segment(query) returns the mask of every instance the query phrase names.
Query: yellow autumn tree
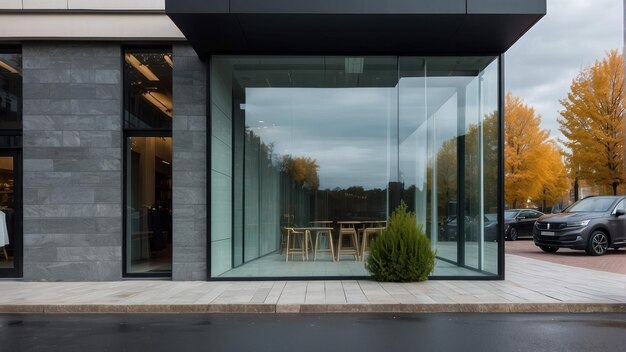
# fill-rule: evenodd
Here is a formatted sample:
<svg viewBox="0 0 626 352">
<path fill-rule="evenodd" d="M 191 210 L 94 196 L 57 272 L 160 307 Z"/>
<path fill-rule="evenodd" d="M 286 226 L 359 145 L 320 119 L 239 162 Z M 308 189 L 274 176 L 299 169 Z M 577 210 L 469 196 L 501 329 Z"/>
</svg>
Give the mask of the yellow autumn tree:
<svg viewBox="0 0 626 352">
<path fill-rule="evenodd" d="M 617 194 L 617 188 L 624 180 L 623 164 L 624 130 L 624 100 L 623 93 L 624 75 L 623 56 L 616 50 L 611 50 L 605 58 L 582 70 L 572 83 L 567 98 L 559 101 L 564 108 L 558 119 L 560 130 L 566 138 L 562 141 L 569 151 L 565 154 L 567 166 L 571 173 L 573 178 L 584 180 L 593 185 L 612 188 L 613 194 Z"/>
<path fill-rule="evenodd" d="M 550 162 L 544 157 L 553 150 L 553 145 L 548 141 L 549 131 L 540 128 L 541 116 L 537 114 L 533 108 L 523 103 L 520 98 L 508 93 L 505 102 L 505 201 L 515 209 L 522 204 L 525 206 L 527 200 L 531 200 L 542 192 L 544 184 L 550 180 Z"/>
<path fill-rule="evenodd" d="M 444 142 L 437 153 L 437 161 L 436 166 L 437 178 L 436 176 L 437 183 L 438 203 L 441 208 L 440 213 L 445 213 L 445 208 L 448 203 L 457 199 L 457 138 L 453 138 Z"/>
<path fill-rule="evenodd" d="M 472 156 L 479 156 L 482 160 L 483 167 L 482 171 L 483 183 L 488 186 L 483 188 L 485 206 L 488 207 L 485 211 L 496 206 L 498 201 L 497 187 L 493 186 L 498 184 L 498 138 L 498 129 L 499 125 L 498 112 L 495 111 L 485 115 L 481 124 L 473 124 L 469 125 L 465 140 L 466 162 L 466 175 L 465 179 L 466 183 L 466 195 L 468 195 L 471 202 L 475 202 L 474 206 L 478 207 L 478 200 L 480 199 L 479 188 L 474 186 L 475 180 L 480 174 L 480 163 L 476 161 L 470 162 Z M 480 150 L 480 143 L 481 139 L 483 151 Z"/>
<path fill-rule="evenodd" d="M 283 169 L 288 172 L 295 183 L 303 185 L 306 188 L 315 190 L 319 188 L 319 179 L 318 172 L 319 166 L 316 160 L 308 157 L 292 157 L 291 155 L 283 156 Z"/>
<path fill-rule="evenodd" d="M 549 170 L 547 177 L 541 188 L 541 190 L 533 199 L 534 203 L 541 204 L 543 210 L 550 208 L 556 203 L 560 203 L 567 194 L 570 188 L 570 181 L 568 175 L 568 173 L 563 161 L 563 151 L 554 143 L 550 143 L 552 147 L 549 149 L 548 153 L 543 156 L 547 162 Z"/>
</svg>

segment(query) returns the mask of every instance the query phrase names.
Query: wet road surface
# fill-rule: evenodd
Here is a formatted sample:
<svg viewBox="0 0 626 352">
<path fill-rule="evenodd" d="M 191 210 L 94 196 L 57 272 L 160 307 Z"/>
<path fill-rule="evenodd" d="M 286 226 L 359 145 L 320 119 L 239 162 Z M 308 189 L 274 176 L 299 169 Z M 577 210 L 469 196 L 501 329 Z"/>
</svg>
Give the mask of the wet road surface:
<svg viewBox="0 0 626 352">
<path fill-rule="evenodd" d="M 405 351 L 464 351 L 586 351 L 626 351 L 626 314 L 381 314 L 303 315 L 271 314 L 265 315 L 211 314 L 146 314 L 142 315 L 128 314 L 86 314 L 80 315 L 2 314 L 0 318 L 0 351 L 228 351 L 375 351 L 382 352 Z"/>
</svg>

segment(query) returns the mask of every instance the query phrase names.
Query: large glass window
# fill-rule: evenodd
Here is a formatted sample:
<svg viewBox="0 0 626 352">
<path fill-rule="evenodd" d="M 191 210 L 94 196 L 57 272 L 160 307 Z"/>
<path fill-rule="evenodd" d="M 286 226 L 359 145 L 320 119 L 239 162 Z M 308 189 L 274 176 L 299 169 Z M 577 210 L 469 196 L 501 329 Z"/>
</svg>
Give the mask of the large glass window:
<svg viewBox="0 0 626 352">
<path fill-rule="evenodd" d="M 399 140 L 400 177 L 405 190 L 405 198 L 411 209 L 416 211 L 418 222 L 423 224 L 439 256 L 434 275 L 455 275 L 462 276 L 488 274 L 496 274 L 498 266 L 497 220 L 498 202 L 497 188 L 498 174 L 498 60 L 490 57 L 466 57 L 420 58 L 402 57 L 400 61 Z"/>
<path fill-rule="evenodd" d="M 0 48 L 0 130 L 21 130 L 22 126 L 22 77 L 21 53 L 14 51 L 4 51 Z"/>
<path fill-rule="evenodd" d="M 172 59 L 170 50 L 141 49 L 143 50 L 125 50 L 124 85 L 125 173 L 125 274 L 132 276 L 170 276 L 172 269 L 172 140 L 171 136 L 172 116 Z"/>
<path fill-rule="evenodd" d="M 12 50 L 0 49 L 0 277 L 15 277 L 21 274 L 20 269 L 21 263 L 22 221 L 21 162 L 22 116 L 22 57 L 19 50 Z"/>
<path fill-rule="evenodd" d="M 172 239 L 172 137 L 127 137 L 126 172 L 127 232 L 127 273 L 171 273 Z"/>
<path fill-rule="evenodd" d="M 126 128 L 133 129 L 159 129 L 172 130 L 172 68 L 173 64 L 171 52 L 162 50 L 146 49 L 125 50 L 124 57 L 124 82 L 125 86 L 124 93 L 125 104 L 124 115 L 124 123 Z"/>
<path fill-rule="evenodd" d="M 12 270 L 16 268 L 16 262 L 19 251 L 17 246 L 20 221 L 19 187 L 17 171 L 18 171 L 17 164 L 18 160 L 17 153 L 10 153 L 6 151 L 0 150 L 0 271 L 9 274 Z"/>
<path fill-rule="evenodd" d="M 362 276 L 368 275 L 363 262 L 367 255 L 367 242 L 382 233 L 390 213 L 403 199 L 415 213 L 439 255 L 435 275 L 492 275 L 497 273 L 497 248 L 495 227 L 489 232 L 497 212 L 497 194 L 494 186 L 497 180 L 498 62 L 494 57 L 444 58 L 390 57 L 322 57 L 214 56 L 211 69 L 211 276 L 218 277 Z M 485 181 L 494 177 L 493 185 L 485 188 Z"/>
</svg>

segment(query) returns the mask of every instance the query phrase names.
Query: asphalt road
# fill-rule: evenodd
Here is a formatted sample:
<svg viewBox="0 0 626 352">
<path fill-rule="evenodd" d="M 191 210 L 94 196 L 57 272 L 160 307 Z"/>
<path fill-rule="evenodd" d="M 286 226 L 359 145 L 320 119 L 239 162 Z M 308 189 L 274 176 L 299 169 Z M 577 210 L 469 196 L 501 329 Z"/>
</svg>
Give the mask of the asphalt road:
<svg viewBox="0 0 626 352">
<path fill-rule="evenodd" d="M 618 250 L 609 249 L 605 255 L 597 257 L 595 256 L 588 256 L 585 251 L 566 249 L 561 249 L 556 253 L 546 253 L 537 247 L 531 239 L 522 239 L 515 241 L 507 241 L 505 244 L 506 253 L 523 256 L 536 259 L 566 265 L 615 273 L 626 274 L 626 248 L 622 248 Z"/>
<path fill-rule="evenodd" d="M 22 315 L 0 315 L 0 351 L 174 351 L 244 351 L 375 351 L 380 352 L 409 351 L 478 351 L 482 352 L 501 351 L 580 351 L 591 352 L 624 351 L 626 347 L 626 314 L 437 314 L 377 315 L 355 314 L 333 315 L 149 315 L 45 315 L 26 314 Z"/>
</svg>

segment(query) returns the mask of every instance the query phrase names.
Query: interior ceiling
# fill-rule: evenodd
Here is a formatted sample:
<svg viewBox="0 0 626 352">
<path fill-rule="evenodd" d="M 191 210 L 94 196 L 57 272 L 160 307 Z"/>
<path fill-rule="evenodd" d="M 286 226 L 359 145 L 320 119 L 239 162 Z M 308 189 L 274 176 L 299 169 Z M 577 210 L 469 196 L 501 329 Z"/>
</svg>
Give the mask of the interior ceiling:
<svg viewBox="0 0 626 352">
<path fill-rule="evenodd" d="M 138 50 L 125 52 L 125 63 L 133 69 L 127 71 L 129 81 L 132 86 L 136 86 L 141 93 L 144 100 L 171 118 L 172 116 L 172 95 L 171 88 L 173 84 L 172 65 L 170 65 L 171 59 L 171 53 L 167 52 L 158 53 L 150 50 Z"/>
<path fill-rule="evenodd" d="M 424 58 L 365 57 L 362 73 L 352 73 L 346 72 L 346 57 L 278 58 L 272 57 L 258 58 L 233 58 L 234 76 L 236 83 L 241 87 L 304 87 L 318 88 L 341 87 L 395 87 L 398 82 L 398 75 L 405 77 L 468 77 L 468 82 L 493 61 L 494 57 L 448 57 Z M 464 80 L 455 80 L 455 84 L 461 85 L 466 84 Z M 439 84 L 437 80 L 431 80 L 431 84 L 435 85 Z M 398 64 L 402 68 L 398 72 Z"/>
<path fill-rule="evenodd" d="M 244 57 L 228 57 L 233 67 L 233 95 L 245 103 L 245 88 L 318 88 L 322 89 L 345 88 L 391 88 L 398 87 L 398 74 L 407 80 L 402 86 L 406 95 L 401 95 L 402 114 L 413 115 L 401 117 L 403 126 L 398 137 L 402 141 L 417 129 L 427 118 L 424 113 L 430 118 L 434 114 L 460 89 L 465 89 L 473 79 L 493 61 L 494 57 L 439 57 L 433 58 L 401 57 L 364 57 L 362 73 L 346 73 L 346 57 Z M 398 70 L 398 65 L 409 69 Z"/>
</svg>

